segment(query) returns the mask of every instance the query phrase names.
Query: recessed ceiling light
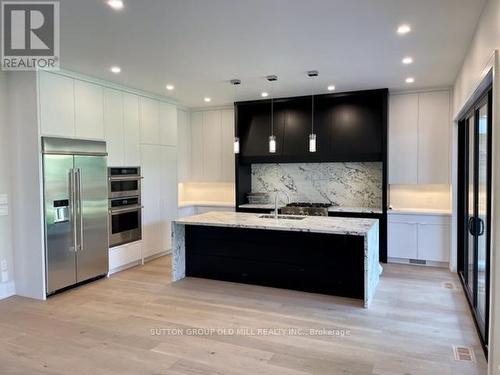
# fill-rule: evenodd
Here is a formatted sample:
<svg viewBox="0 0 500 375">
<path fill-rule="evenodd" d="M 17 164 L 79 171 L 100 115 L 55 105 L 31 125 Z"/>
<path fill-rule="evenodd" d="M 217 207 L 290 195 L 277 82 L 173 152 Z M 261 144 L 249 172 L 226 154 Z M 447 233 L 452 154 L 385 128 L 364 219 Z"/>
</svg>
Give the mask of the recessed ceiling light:
<svg viewBox="0 0 500 375">
<path fill-rule="evenodd" d="M 406 65 L 413 63 L 413 58 L 411 57 L 405 57 L 402 59 L 402 63 Z"/>
<path fill-rule="evenodd" d="M 166 87 L 166 89 L 170 91 L 174 90 L 175 86 L 174 88 L 174 85 L 171 84 L 167 84 Z"/>
<path fill-rule="evenodd" d="M 407 24 L 403 24 L 399 26 L 398 25 L 397 32 L 398 34 L 403 35 L 409 33 L 411 31 L 411 27 Z"/>
<path fill-rule="evenodd" d="M 261 97 L 268 97 L 269 94 L 266 92 L 262 92 L 261 95 Z"/>
<path fill-rule="evenodd" d="M 335 90 L 335 86 L 333 85 L 329 85 L 327 88 L 328 91 L 334 91 Z"/>
<path fill-rule="evenodd" d="M 110 69 L 112 73 L 117 74 L 119 74 L 121 72 L 121 68 L 118 66 L 112 66 Z"/>
<path fill-rule="evenodd" d="M 204 100 L 206 102 L 211 102 L 211 98 L 209 97 L 205 97 Z"/>
<path fill-rule="evenodd" d="M 414 83 L 415 81 L 416 80 L 412 77 L 407 77 L 409 78 L 406 78 L 405 82 L 408 83 Z"/>
<path fill-rule="evenodd" d="M 110 7 L 116 10 L 121 10 L 124 6 L 124 4 L 122 0 L 108 0 L 107 3 Z"/>
</svg>

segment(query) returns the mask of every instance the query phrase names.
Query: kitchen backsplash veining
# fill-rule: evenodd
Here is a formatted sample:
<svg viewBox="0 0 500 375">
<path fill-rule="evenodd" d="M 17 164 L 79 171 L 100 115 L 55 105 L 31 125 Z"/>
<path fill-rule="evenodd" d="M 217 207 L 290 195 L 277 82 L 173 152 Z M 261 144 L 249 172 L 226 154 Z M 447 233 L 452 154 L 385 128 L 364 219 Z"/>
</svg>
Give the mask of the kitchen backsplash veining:
<svg viewBox="0 0 500 375">
<path fill-rule="evenodd" d="M 251 184 L 253 192 L 265 192 L 272 193 L 277 190 L 286 192 L 290 197 L 292 201 L 308 202 L 329 203 L 333 205 L 349 207 L 369 207 L 378 208 L 382 207 L 383 180 L 382 175 L 382 163 L 376 162 L 341 162 L 337 163 L 253 164 L 251 174 Z"/>
</svg>

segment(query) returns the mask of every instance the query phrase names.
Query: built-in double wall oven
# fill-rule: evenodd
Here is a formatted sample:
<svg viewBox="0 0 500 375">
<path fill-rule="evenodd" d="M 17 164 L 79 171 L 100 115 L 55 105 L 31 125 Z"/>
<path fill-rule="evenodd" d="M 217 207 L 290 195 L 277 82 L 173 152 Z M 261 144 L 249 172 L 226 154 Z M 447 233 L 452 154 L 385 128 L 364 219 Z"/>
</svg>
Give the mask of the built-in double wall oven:
<svg viewBox="0 0 500 375">
<path fill-rule="evenodd" d="M 110 167 L 108 170 L 109 212 L 109 245 L 112 247 L 140 240 L 142 239 L 142 227 L 141 218 L 142 214 L 141 195 L 141 181 L 142 179 L 140 167 Z"/>
</svg>

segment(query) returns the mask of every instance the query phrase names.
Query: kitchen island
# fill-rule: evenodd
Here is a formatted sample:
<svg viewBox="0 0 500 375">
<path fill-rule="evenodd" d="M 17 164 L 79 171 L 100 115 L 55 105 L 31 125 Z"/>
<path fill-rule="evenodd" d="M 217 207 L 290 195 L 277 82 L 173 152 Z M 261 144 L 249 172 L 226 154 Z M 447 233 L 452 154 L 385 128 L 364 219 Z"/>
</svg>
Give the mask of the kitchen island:
<svg viewBox="0 0 500 375">
<path fill-rule="evenodd" d="M 179 219 L 173 223 L 173 247 L 172 272 L 173 282 L 188 276 L 283 288 L 361 299 L 364 307 L 368 307 L 374 295 L 379 279 L 380 270 L 379 259 L 379 225 L 377 219 L 361 219 L 353 218 L 281 216 L 277 219 L 270 215 L 229 212 L 211 212 L 203 214 Z"/>
</svg>

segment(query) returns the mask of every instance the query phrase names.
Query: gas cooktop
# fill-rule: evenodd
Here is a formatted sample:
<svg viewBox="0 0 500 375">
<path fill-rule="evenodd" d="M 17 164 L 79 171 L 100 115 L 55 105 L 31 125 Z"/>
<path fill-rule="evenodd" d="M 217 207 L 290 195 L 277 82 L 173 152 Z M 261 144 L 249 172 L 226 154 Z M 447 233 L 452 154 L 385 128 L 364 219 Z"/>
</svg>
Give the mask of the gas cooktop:
<svg viewBox="0 0 500 375">
<path fill-rule="evenodd" d="M 327 203 L 298 202 L 289 203 L 286 207 L 281 208 L 281 213 L 284 214 L 295 215 L 318 216 L 328 216 L 328 208 L 332 206 L 331 204 Z"/>
</svg>

